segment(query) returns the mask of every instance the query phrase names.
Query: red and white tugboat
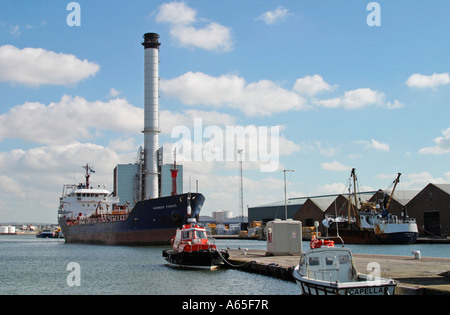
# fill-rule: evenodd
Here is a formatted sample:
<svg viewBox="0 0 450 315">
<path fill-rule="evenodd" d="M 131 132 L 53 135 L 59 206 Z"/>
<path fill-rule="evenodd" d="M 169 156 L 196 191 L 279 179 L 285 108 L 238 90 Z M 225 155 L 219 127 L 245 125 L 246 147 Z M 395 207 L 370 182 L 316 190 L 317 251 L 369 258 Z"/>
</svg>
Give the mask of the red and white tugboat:
<svg viewBox="0 0 450 315">
<path fill-rule="evenodd" d="M 193 218 L 188 219 L 188 224 L 184 224 L 181 228 L 177 229 L 175 237 L 172 239 L 173 249 L 168 249 L 163 251 L 163 257 L 172 265 L 176 267 L 199 269 L 207 269 L 211 270 L 220 267 L 223 263 L 223 259 L 226 259 L 230 256 L 226 250 L 218 250 L 213 240 L 208 239 L 205 228 L 197 224 L 196 220 Z"/>
</svg>

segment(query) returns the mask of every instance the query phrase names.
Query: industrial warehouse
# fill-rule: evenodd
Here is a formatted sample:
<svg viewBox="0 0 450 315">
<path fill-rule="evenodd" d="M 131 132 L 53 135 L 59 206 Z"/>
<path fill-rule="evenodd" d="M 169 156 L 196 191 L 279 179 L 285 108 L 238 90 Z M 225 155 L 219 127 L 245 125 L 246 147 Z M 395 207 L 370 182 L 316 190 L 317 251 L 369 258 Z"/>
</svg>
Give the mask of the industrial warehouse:
<svg viewBox="0 0 450 315">
<path fill-rule="evenodd" d="M 416 220 L 420 236 L 450 236 L 450 184 L 434 184 L 430 183 L 421 190 L 402 190 L 396 191 L 392 198 L 391 205 L 389 208 L 389 213 L 400 217 L 404 216 L 408 216 Z M 306 197 L 292 198 L 287 199 L 286 205 L 284 200 L 277 202 L 259 206 L 249 207 L 248 212 L 249 222 L 258 221 L 270 221 L 276 219 L 285 219 L 287 214 L 287 218 L 301 221 L 304 226 L 314 226 L 315 221 L 322 222 L 326 215 L 333 215 L 338 212 L 342 211 L 348 201 L 349 194 L 336 194 L 334 195 L 326 195 Z M 376 202 L 390 195 L 390 191 L 381 190 L 375 191 L 357 193 L 357 198 L 358 202 Z M 319 231 L 325 233 L 325 228 L 320 224 Z"/>
</svg>

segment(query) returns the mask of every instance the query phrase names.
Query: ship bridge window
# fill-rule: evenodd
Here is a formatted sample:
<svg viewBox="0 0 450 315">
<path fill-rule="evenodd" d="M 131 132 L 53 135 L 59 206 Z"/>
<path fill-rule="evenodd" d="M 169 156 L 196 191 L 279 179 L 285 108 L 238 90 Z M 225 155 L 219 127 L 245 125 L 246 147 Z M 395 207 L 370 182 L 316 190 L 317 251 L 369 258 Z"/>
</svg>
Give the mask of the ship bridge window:
<svg viewBox="0 0 450 315">
<path fill-rule="evenodd" d="M 183 231 L 183 235 L 182 238 L 185 239 L 192 239 L 193 237 L 193 231 L 191 230 L 187 231 Z"/>
</svg>

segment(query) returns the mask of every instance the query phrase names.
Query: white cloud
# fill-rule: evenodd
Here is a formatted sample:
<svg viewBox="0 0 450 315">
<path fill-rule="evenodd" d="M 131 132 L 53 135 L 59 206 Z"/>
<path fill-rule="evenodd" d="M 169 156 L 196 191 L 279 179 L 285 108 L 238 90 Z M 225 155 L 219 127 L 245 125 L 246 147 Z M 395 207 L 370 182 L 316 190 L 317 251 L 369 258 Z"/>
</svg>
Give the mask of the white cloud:
<svg viewBox="0 0 450 315">
<path fill-rule="evenodd" d="M 18 36 L 21 34 L 20 27 L 19 25 L 13 25 L 15 26 L 11 26 L 10 29 L 9 33 L 12 35 L 17 37 Z"/>
<path fill-rule="evenodd" d="M 31 24 L 26 24 L 25 28 L 28 29 L 34 29 L 42 27 L 44 27 L 46 24 L 47 23 L 46 20 L 41 21 L 39 24 L 29 25 Z"/>
<path fill-rule="evenodd" d="M 301 145 L 302 152 L 312 152 L 317 151 L 321 154 L 325 156 L 330 157 L 335 155 L 340 151 L 340 147 L 333 147 L 329 145 L 331 144 L 325 143 L 325 144 L 318 140 L 313 141 L 300 143 L 302 144 Z"/>
<path fill-rule="evenodd" d="M 295 152 L 300 152 L 301 150 L 301 146 L 292 141 L 287 139 L 283 136 L 282 135 L 279 139 L 280 143 L 280 154 L 281 156 L 285 155 L 289 155 Z"/>
<path fill-rule="evenodd" d="M 373 90 L 369 88 L 361 88 L 356 90 L 346 91 L 343 96 L 331 99 L 319 100 L 315 102 L 316 104 L 324 107 L 333 108 L 343 108 L 348 110 L 352 110 L 362 108 L 371 105 L 376 105 L 383 106 L 385 96 L 384 93 Z"/>
<path fill-rule="evenodd" d="M 19 193 L 23 192 L 18 183 L 13 179 L 7 176 L 1 175 L 0 176 L 0 190 L 4 193 Z"/>
<path fill-rule="evenodd" d="M 157 22 L 172 23 L 176 25 L 188 25 L 193 23 L 197 21 L 196 15 L 196 11 L 188 6 L 183 2 L 172 2 L 168 3 L 165 3 L 160 6 L 156 20 Z"/>
<path fill-rule="evenodd" d="M 388 179 L 392 179 L 396 178 L 397 174 L 388 174 L 380 173 L 382 174 L 378 174 L 374 177 L 377 179 L 381 179 L 383 180 Z"/>
<path fill-rule="evenodd" d="M 290 111 L 311 109 L 314 105 L 331 108 L 343 108 L 349 110 L 353 110 L 373 105 L 388 109 L 400 108 L 405 106 L 397 100 L 386 103 L 384 93 L 367 88 L 358 89 L 345 92 L 343 96 L 331 99 L 316 99 L 311 97 L 322 91 L 331 91 L 338 87 L 329 85 L 320 75 L 307 76 L 296 80 L 292 90 L 284 88 L 278 83 L 268 80 L 263 80 L 247 83 L 245 78 L 232 74 L 215 77 L 201 72 L 194 72 L 190 71 L 178 77 L 160 81 L 160 89 L 166 96 L 177 98 L 185 104 L 193 106 L 227 107 L 241 110 L 248 116 L 269 116 L 273 114 Z"/>
<path fill-rule="evenodd" d="M 221 126 L 228 126 L 235 125 L 236 120 L 233 116 L 215 111 L 205 111 L 190 109 L 192 110 L 186 110 L 182 112 L 174 112 L 166 110 L 160 111 L 160 126 L 162 134 L 171 134 L 174 128 L 180 126 L 185 126 L 191 129 L 194 125 L 194 118 L 201 118 L 203 126 L 204 127 L 212 125 Z"/>
<path fill-rule="evenodd" d="M 107 97 L 108 98 L 115 98 L 119 96 L 122 93 L 114 88 L 111 88 Z"/>
<path fill-rule="evenodd" d="M 276 23 L 284 19 L 285 19 L 288 14 L 289 10 L 283 7 L 284 6 L 280 6 L 275 9 L 276 10 L 266 12 L 261 15 L 257 18 L 254 20 L 260 20 L 264 21 L 267 25 L 271 25 Z"/>
<path fill-rule="evenodd" d="M 424 172 L 416 173 L 404 174 L 402 185 L 407 189 L 422 189 L 430 183 L 437 184 L 442 184 L 450 182 L 450 172 L 445 173 L 443 177 L 434 177 L 430 172 L 422 171 Z"/>
<path fill-rule="evenodd" d="M 416 74 L 411 75 L 406 82 L 407 85 L 411 88 L 435 88 L 439 86 L 444 85 L 450 84 L 450 77 L 449 73 L 440 73 L 442 74 L 433 73 L 432 75 L 428 75 Z"/>
<path fill-rule="evenodd" d="M 19 183 L 20 181 L 24 185 L 41 181 L 40 186 L 44 183 L 55 188 L 65 183 L 56 184 L 45 180 L 45 176 L 66 176 L 73 172 L 82 178 L 81 164 L 82 165 L 88 162 L 94 166 L 99 175 L 104 173 L 110 181 L 111 171 L 117 163 L 121 162 L 120 156 L 115 152 L 109 148 L 90 143 L 82 143 L 74 141 L 67 144 L 57 145 L 51 145 L 33 148 L 26 150 L 17 149 L 9 152 L 0 152 L 0 171 L 10 177 L 12 176 L 7 174 L 14 174 L 14 180 Z"/>
<path fill-rule="evenodd" d="M 4 114 L 0 115 L 0 140 L 7 138 L 18 138 L 37 143 L 46 144 L 59 144 L 80 139 L 88 139 L 94 136 L 92 130 L 97 131 L 106 130 L 118 132 L 126 132 L 135 134 L 139 134 L 143 126 L 143 109 L 135 107 L 127 102 L 125 99 L 115 99 L 105 102 L 99 101 L 89 102 L 84 97 L 64 95 L 59 102 L 53 103 L 46 105 L 36 102 L 30 102 L 14 107 Z"/>
<path fill-rule="evenodd" d="M 70 85 L 78 82 L 96 74 L 100 68 L 98 64 L 84 60 L 79 60 L 76 56 L 68 54 L 57 53 L 40 48 L 28 48 L 20 49 L 10 45 L 0 46 L 0 81 L 6 82 L 17 83 L 30 86 L 51 85 Z"/>
<path fill-rule="evenodd" d="M 396 109 L 403 108 L 405 105 L 399 101 L 395 99 L 393 103 L 389 102 L 388 102 L 385 104 L 383 106 L 388 109 Z"/>
<path fill-rule="evenodd" d="M 37 102 L 29 102 L 14 107 L 4 114 L 0 114 L 0 141 L 6 138 L 21 139 L 42 144 L 63 144 L 70 141 L 92 139 L 99 135 L 104 131 L 109 131 L 122 133 L 121 138 L 110 141 L 115 150 L 124 151 L 131 149 L 134 145 L 131 141 L 133 135 L 140 135 L 144 124 L 144 110 L 134 106 L 121 97 L 104 101 L 89 101 L 79 96 L 64 95 L 59 102 L 53 102 L 48 105 Z M 174 127 L 179 126 L 193 127 L 194 118 L 201 118 L 205 126 L 211 125 L 228 126 L 235 125 L 236 118 L 228 114 L 212 111 L 206 111 L 190 109 L 179 112 L 174 112 L 166 110 L 160 110 L 160 123 L 163 134 L 170 135 Z M 116 94 L 116 90 L 112 89 L 109 94 Z"/>
<path fill-rule="evenodd" d="M 110 140 L 108 147 L 117 152 L 123 152 L 132 151 L 137 149 L 137 146 L 135 138 L 130 137 L 130 138 L 123 139 L 125 138 L 114 139 Z"/>
<path fill-rule="evenodd" d="M 0 194 L 0 220 L 51 222 L 56 222 L 56 206 L 61 195 L 62 184 L 75 184 L 84 181 L 84 170 L 80 167 L 88 163 L 93 166 L 96 172 L 91 178 L 92 185 L 107 185 L 108 190 L 112 190 L 112 169 L 119 163 L 127 163 L 131 161 L 129 154 L 121 155 L 106 147 L 90 143 L 82 143 L 74 141 L 67 144 L 43 146 L 24 150 L 13 150 L 9 152 L 0 152 L 0 190 L 6 188 L 9 192 Z"/>
<path fill-rule="evenodd" d="M 420 155 L 421 154 L 441 154 L 450 153 L 450 127 L 445 130 L 442 130 L 442 134 L 443 136 L 438 137 L 434 139 L 435 145 L 435 146 L 430 147 L 426 147 L 419 150 Z"/>
<path fill-rule="evenodd" d="M 156 22 L 167 23 L 170 25 L 170 33 L 178 42 L 182 47 L 194 47 L 221 52 L 231 51 L 232 47 L 231 29 L 216 22 L 210 22 L 201 27 L 197 27 L 197 24 L 203 24 L 204 19 L 197 19 L 197 12 L 183 2 L 170 2 L 159 5 L 159 10 L 156 17 Z"/>
<path fill-rule="evenodd" d="M 384 151 L 386 152 L 390 150 L 390 148 L 389 144 L 379 142 L 379 141 L 372 139 L 371 139 L 370 143 L 367 145 L 371 148 L 376 149 L 374 150 Z"/>
<path fill-rule="evenodd" d="M 294 85 L 293 90 L 299 93 L 311 96 L 323 91 L 331 91 L 336 87 L 331 86 L 326 82 L 324 80 L 320 75 L 316 74 L 312 76 L 309 75 L 303 78 L 297 79 Z"/>
<path fill-rule="evenodd" d="M 321 165 L 322 169 L 326 170 L 335 171 L 347 171 L 351 170 L 351 167 L 345 165 L 339 162 L 335 161 L 331 162 L 329 162 L 321 163 Z"/>
<path fill-rule="evenodd" d="M 321 186 L 316 190 L 315 195 L 320 195 L 339 194 L 346 193 L 347 191 L 346 192 L 347 187 L 342 183 L 333 183 L 331 184 L 326 184 L 322 186 Z"/>
<path fill-rule="evenodd" d="M 302 97 L 291 91 L 283 88 L 273 82 L 268 80 L 264 80 L 248 83 L 242 78 L 235 75 L 223 75 L 218 77 L 214 77 L 200 72 L 189 72 L 174 79 L 168 80 L 161 80 L 160 85 L 161 90 L 165 95 L 178 98 L 188 105 L 200 105 L 216 107 L 228 107 L 242 110 L 248 116 L 267 116 L 279 112 L 283 112 L 291 110 L 300 110 L 305 108 L 306 102 Z"/>
<path fill-rule="evenodd" d="M 390 146 L 389 144 L 380 142 L 374 139 L 369 140 L 371 141 L 366 141 L 362 140 L 358 141 L 355 141 L 355 143 L 360 144 L 362 144 L 366 146 L 366 148 L 381 151 L 387 152 L 390 151 Z"/>
</svg>

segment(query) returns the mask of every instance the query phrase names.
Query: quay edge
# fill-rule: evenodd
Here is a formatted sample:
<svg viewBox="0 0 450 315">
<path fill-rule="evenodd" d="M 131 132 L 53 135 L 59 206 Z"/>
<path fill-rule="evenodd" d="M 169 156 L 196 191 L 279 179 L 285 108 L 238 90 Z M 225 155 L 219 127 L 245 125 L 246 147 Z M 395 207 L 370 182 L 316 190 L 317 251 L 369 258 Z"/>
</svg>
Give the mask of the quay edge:
<svg viewBox="0 0 450 315">
<path fill-rule="evenodd" d="M 388 277 L 393 279 L 398 283 L 395 293 L 397 295 L 450 295 L 450 278 L 437 275 L 443 272 L 450 271 L 450 258 L 440 258 L 424 257 L 418 260 L 411 256 L 376 255 L 360 254 L 354 254 L 354 261 L 359 272 L 364 273 L 368 273 L 366 270 L 368 262 L 376 262 L 380 265 L 383 277 Z M 255 273 L 280 279 L 293 282 L 292 272 L 299 261 L 299 256 L 265 256 L 266 252 L 262 250 L 252 250 L 244 251 L 240 249 L 228 249 L 230 256 L 228 260 L 229 264 L 225 264 L 227 268 L 232 268 L 248 272 Z"/>
</svg>

